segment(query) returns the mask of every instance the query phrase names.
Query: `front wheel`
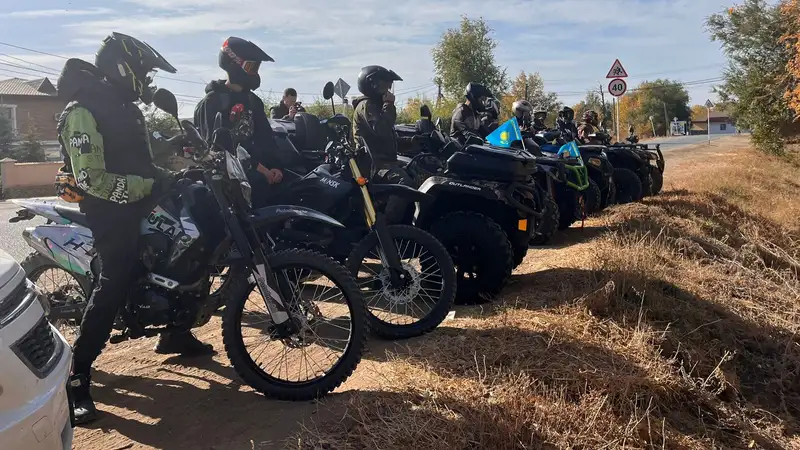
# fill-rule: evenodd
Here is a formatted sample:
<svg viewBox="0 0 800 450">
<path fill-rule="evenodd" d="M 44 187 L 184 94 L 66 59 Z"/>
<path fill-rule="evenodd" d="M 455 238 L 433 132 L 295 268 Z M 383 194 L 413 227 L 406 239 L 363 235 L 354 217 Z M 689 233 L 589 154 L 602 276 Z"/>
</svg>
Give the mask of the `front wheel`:
<svg viewBox="0 0 800 450">
<path fill-rule="evenodd" d="M 546 192 L 542 192 L 543 204 L 543 217 L 536 222 L 535 236 L 531 239 L 530 244 L 538 246 L 546 244 L 555 233 L 559 226 L 560 212 L 558 205 L 550 193 Z"/>
<path fill-rule="evenodd" d="M 588 215 L 594 214 L 599 212 L 603 209 L 602 204 L 602 194 L 599 186 L 593 179 L 589 178 L 589 187 L 580 193 L 583 197 L 586 213 Z"/>
<path fill-rule="evenodd" d="M 403 339 L 418 336 L 433 330 L 443 321 L 452 306 L 456 292 L 456 281 L 454 265 L 445 247 L 430 234 L 418 228 L 406 225 L 390 225 L 388 230 L 394 241 L 401 260 L 403 279 L 392 284 L 390 269 L 383 266 L 377 232 L 371 232 L 355 246 L 348 258 L 348 269 L 356 278 L 367 305 L 371 330 L 381 337 L 388 339 Z"/>
<path fill-rule="evenodd" d="M 620 168 L 615 168 L 613 172 L 613 178 L 616 189 L 616 203 L 621 204 L 630 203 L 641 199 L 643 195 L 643 183 L 637 174 L 630 169 Z"/>
<path fill-rule="evenodd" d="M 656 195 L 660 193 L 663 187 L 663 173 L 656 167 L 652 167 L 650 172 L 652 181 L 651 190 L 651 195 Z"/>
<path fill-rule="evenodd" d="M 241 264 L 230 269 L 228 297 L 223 316 L 223 340 L 228 357 L 239 376 L 249 385 L 266 396 L 283 400 L 302 401 L 322 397 L 342 384 L 353 372 L 360 361 L 366 345 L 368 325 L 363 299 L 353 278 L 342 265 L 320 253 L 297 249 L 278 252 L 268 256 L 269 265 L 284 287 L 288 312 L 300 329 L 297 333 L 280 339 L 276 334 L 262 297 L 258 291 L 251 295 L 256 285 L 249 283 L 250 271 Z"/>
</svg>

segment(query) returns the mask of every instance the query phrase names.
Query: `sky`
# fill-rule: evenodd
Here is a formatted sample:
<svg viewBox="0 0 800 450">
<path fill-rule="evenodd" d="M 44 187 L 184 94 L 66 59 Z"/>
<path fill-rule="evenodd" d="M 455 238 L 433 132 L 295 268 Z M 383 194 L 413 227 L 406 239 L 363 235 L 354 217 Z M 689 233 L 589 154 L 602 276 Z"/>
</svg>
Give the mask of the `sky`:
<svg viewBox="0 0 800 450">
<path fill-rule="evenodd" d="M 46 75 L 55 82 L 67 56 L 91 61 L 103 38 L 113 31 L 129 34 L 149 43 L 178 69 L 177 74 L 158 74 L 156 84 L 178 94 L 182 116 L 190 116 L 208 81 L 224 77 L 216 62 L 221 43 L 230 35 L 252 40 L 276 60 L 262 65 L 260 94 L 277 99 L 286 87 L 296 88 L 302 101 L 310 102 L 319 97 L 324 83 L 341 78 L 352 86 L 349 96 L 356 94 L 356 77 L 361 66 L 378 64 L 394 70 L 404 79 L 394 86 L 400 104 L 417 95 L 435 96 L 431 50 L 446 29 L 457 27 L 461 16 L 487 19 L 497 43 L 496 62 L 505 67 L 512 78 L 521 71 L 541 73 L 547 91 L 556 92 L 565 104 L 577 104 L 589 89 L 607 88 L 606 74 L 617 57 L 630 75 L 626 80 L 630 89 L 642 81 L 663 78 L 700 83 L 687 86 L 693 104 L 715 99 L 710 90 L 713 84 L 702 81 L 720 77 L 726 61 L 717 42 L 711 42 L 703 24 L 707 16 L 730 7 L 733 0 L 374 0 L 321 1 L 229 0 L 118 0 L 114 2 L 98 0 L 30 0 L 23 2 L 4 2 L 0 7 L 0 77 L 38 78 Z M 14 48 L 23 47 L 50 55 Z"/>
</svg>

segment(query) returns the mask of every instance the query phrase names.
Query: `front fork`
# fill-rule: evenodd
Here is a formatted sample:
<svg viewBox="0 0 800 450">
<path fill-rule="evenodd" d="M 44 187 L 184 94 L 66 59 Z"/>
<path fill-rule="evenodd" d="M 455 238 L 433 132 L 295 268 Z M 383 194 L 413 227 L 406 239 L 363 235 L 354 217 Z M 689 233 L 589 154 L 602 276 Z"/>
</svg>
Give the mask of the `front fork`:
<svg viewBox="0 0 800 450">
<path fill-rule="evenodd" d="M 355 158 L 349 158 L 348 163 L 353 176 L 359 186 L 363 198 L 365 219 L 370 229 L 376 232 L 378 240 L 382 266 L 390 271 L 392 284 L 400 283 L 404 275 L 402 268 L 401 260 L 385 219 L 384 215 L 379 216 L 375 210 L 373 202 L 367 186 L 368 180 L 362 176 Z"/>
</svg>

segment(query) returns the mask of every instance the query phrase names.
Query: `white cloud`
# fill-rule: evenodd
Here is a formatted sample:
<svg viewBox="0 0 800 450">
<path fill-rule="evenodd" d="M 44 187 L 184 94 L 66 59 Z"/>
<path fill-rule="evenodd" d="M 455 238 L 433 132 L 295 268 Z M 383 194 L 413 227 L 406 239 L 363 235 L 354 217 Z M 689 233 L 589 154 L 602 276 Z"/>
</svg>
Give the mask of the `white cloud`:
<svg viewBox="0 0 800 450">
<path fill-rule="evenodd" d="M 397 92 L 433 92 L 430 50 L 444 30 L 458 25 L 461 14 L 485 18 L 496 31 L 498 62 L 506 66 L 511 77 L 521 70 L 541 72 L 547 89 L 558 92 L 566 103 L 574 103 L 599 82 L 606 84 L 605 74 L 615 58 L 620 58 L 630 73 L 629 86 L 658 75 L 685 80 L 708 78 L 720 74 L 722 55 L 703 30 L 703 19 L 711 13 L 722 10 L 730 0 L 461 0 L 399 0 L 391 2 L 356 0 L 335 4 L 316 0 L 294 3 L 283 0 L 173 0 L 127 0 L 120 5 L 120 11 L 101 18 L 66 25 L 72 45 L 93 50 L 110 31 L 129 33 L 151 43 L 180 70 L 175 76 L 189 82 L 163 80 L 164 86 L 184 94 L 202 96 L 204 81 L 221 76 L 216 64 L 217 45 L 230 34 L 253 40 L 277 60 L 261 68 L 264 91 L 280 91 L 289 85 L 304 93 L 318 92 L 325 81 L 341 77 L 354 86 L 359 67 L 378 63 L 394 69 L 405 79 L 395 87 Z M 704 101 L 709 86 L 695 86 L 690 89 L 695 101 Z"/>
<path fill-rule="evenodd" d="M 15 11 L 5 14 L 6 16 L 14 18 L 23 19 L 45 18 L 52 17 L 77 16 L 83 16 L 106 15 L 113 13 L 114 11 L 108 8 L 101 8 L 82 9 L 59 9 L 37 10 L 31 10 Z"/>
</svg>

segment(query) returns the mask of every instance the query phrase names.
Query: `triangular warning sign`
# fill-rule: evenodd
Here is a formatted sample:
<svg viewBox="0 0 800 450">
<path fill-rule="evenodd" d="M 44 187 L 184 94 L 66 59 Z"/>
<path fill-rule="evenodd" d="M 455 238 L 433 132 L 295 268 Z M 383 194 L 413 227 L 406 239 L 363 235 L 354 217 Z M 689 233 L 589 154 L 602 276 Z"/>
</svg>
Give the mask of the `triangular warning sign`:
<svg viewBox="0 0 800 450">
<path fill-rule="evenodd" d="M 624 78 L 629 76 L 623 67 L 619 59 L 616 59 L 614 63 L 608 73 L 606 78 Z"/>
</svg>

